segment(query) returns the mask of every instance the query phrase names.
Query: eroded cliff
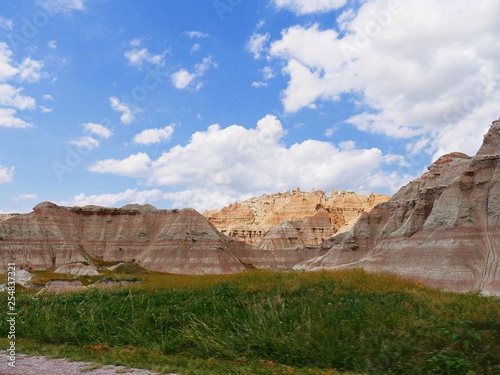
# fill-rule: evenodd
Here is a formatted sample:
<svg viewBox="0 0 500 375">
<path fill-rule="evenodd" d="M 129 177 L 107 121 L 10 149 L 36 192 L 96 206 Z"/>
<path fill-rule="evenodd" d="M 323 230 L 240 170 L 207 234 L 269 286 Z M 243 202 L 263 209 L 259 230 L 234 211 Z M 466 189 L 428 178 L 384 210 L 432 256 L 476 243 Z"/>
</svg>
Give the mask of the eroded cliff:
<svg viewBox="0 0 500 375">
<path fill-rule="evenodd" d="M 247 245 L 231 240 L 220 233 L 200 214 L 192 209 L 174 210 L 158 210 L 152 206 L 129 205 L 118 209 L 93 206 L 77 207 L 61 207 L 46 201 L 35 207 L 32 213 L 15 216 L 0 222 L 0 272 L 5 272 L 7 263 L 14 261 L 19 268 L 39 270 L 55 269 L 61 266 L 78 262 L 90 262 L 93 257 L 108 261 L 133 261 L 150 270 L 173 273 L 195 274 L 240 272 L 247 269 L 233 253 Z"/>
<path fill-rule="evenodd" d="M 298 189 L 271 195 L 267 194 L 238 203 L 232 204 L 220 210 L 207 211 L 203 214 L 218 230 L 232 238 L 266 249 L 279 249 L 299 246 L 318 245 L 338 231 L 347 228 L 364 212 L 371 210 L 376 204 L 387 201 L 390 197 L 383 195 L 372 194 L 368 196 L 347 191 L 341 191 L 333 190 L 328 196 L 323 190 L 313 190 L 309 192 L 302 192 Z"/>
<path fill-rule="evenodd" d="M 454 291 L 481 291 L 486 294 L 500 294 L 500 121 L 496 121 L 485 136 L 483 145 L 474 158 L 460 153 L 452 153 L 441 157 L 429 167 L 427 173 L 403 187 L 387 202 L 377 206 L 369 213 L 364 213 L 350 232 L 336 237 L 325 245 L 331 248 L 325 255 L 299 264 L 294 269 L 308 270 L 325 268 L 330 269 L 342 267 L 361 267 L 368 270 L 388 272 L 433 286 Z"/>
</svg>

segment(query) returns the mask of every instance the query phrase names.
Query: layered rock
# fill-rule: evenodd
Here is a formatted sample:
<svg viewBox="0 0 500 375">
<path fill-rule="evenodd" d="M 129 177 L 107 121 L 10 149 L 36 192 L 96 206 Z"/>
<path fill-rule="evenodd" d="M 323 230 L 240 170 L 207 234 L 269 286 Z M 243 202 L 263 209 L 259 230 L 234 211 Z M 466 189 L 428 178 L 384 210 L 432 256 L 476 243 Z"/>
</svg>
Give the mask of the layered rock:
<svg viewBox="0 0 500 375">
<path fill-rule="evenodd" d="M 17 216 L 20 214 L 14 213 L 10 214 L 6 214 L 0 213 L 0 221 L 2 221 L 15 216 Z"/>
<path fill-rule="evenodd" d="M 69 274 L 79 276 L 92 276 L 99 275 L 99 273 L 96 266 L 92 264 L 86 265 L 82 263 L 74 263 L 70 264 L 67 264 L 59 267 L 53 272 L 56 273 Z"/>
<path fill-rule="evenodd" d="M 320 243 L 322 238 L 318 233 L 306 229 L 307 222 L 300 224 L 306 217 L 314 217 L 321 212 L 326 212 L 330 222 L 323 222 L 321 227 L 325 238 L 347 226 L 358 218 L 361 213 L 368 211 L 377 204 L 388 200 L 389 196 L 372 194 L 368 196 L 351 192 L 333 190 L 329 196 L 322 190 L 313 190 L 309 192 L 303 192 L 299 189 L 271 195 L 265 194 L 257 198 L 252 198 L 242 202 L 232 204 L 220 210 L 207 211 L 203 214 L 213 225 L 223 233 L 234 239 L 256 246 L 267 248 L 272 241 L 267 238 L 264 242 L 264 237 L 269 236 L 274 239 L 280 231 L 285 234 L 290 231 L 286 228 L 297 227 L 305 228 L 296 244 L 313 245 Z M 294 234 L 290 239 L 283 238 L 284 241 L 293 241 Z M 275 226 L 279 227 L 271 230 Z M 324 218 L 323 214 L 319 215 Z"/>
<path fill-rule="evenodd" d="M 158 210 L 152 206 L 129 205 L 119 209 L 93 206 L 77 207 L 61 207 L 49 202 L 43 202 L 35 207 L 31 213 L 9 218 L 0 223 L 0 272 L 4 272 L 8 263 L 14 261 L 19 268 L 39 270 L 56 269 L 61 266 L 78 262 L 91 262 L 92 257 L 113 262 L 136 262 L 150 270 L 173 273 L 197 274 L 212 273 L 230 273 L 243 271 L 247 267 L 233 254 L 240 249 L 244 249 L 247 245 L 233 241 L 222 235 L 201 215 L 192 209 L 176 210 Z"/>
<path fill-rule="evenodd" d="M 287 250 L 301 248 L 307 246 L 312 246 L 319 245 L 326 240 L 335 234 L 335 229 L 332 224 L 331 219 L 327 211 L 322 208 L 320 208 L 315 215 L 303 219 L 299 221 L 286 221 L 278 225 L 271 228 L 265 235 L 260 243 L 259 248 L 266 250 Z"/>
<path fill-rule="evenodd" d="M 443 289 L 455 291 L 481 291 L 487 294 L 500 294 L 500 121 L 495 121 L 485 137 L 483 145 L 475 157 L 470 157 L 461 153 L 453 153 L 443 156 L 430 166 L 427 173 L 403 187 L 387 202 L 380 204 L 369 213 L 364 213 L 350 232 L 338 236 L 324 245 L 331 248 L 324 256 L 301 263 L 293 268 L 305 270 L 346 267 L 361 267 L 368 270 L 388 272 Z"/>
</svg>

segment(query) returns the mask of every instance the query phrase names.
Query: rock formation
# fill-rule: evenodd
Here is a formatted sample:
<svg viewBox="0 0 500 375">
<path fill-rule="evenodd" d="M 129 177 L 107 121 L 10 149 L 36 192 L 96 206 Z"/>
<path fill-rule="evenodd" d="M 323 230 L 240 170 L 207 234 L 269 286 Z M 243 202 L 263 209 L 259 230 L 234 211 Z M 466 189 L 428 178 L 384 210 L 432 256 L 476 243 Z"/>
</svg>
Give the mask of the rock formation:
<svg viewBox="0 0 500 375">
<path fill-rule="evenodd" d="M 70 264 L 62 265 L 55 270 L 54 273 L 70 274 L 78 276 L 92 276 L 99 275 L 99 273 L 96 266 L 92 264 L 86 265 L 82 263 L 72 263 Z"/>
<path fill-rule="evenodd" d="M 51 269 L 77 262 L 85 262 L 92 263 L 92 258 L 98 258 L 105 261 L 137 262 L 146 269 L 163 272 L 192 274 L 241 272 L 247 268 L 234 254 L 240 249 L 245 249 L 248 245 L 231 240 L 218 232 L 202 215 L 192 209 L 174 210 L 158 210 L 152 206 L 129 205 L 119 209 L 93 206 L 77 207 L 61 207 L 49 202 L 43 202 L 35 207 L 32 213 L 15 216 L 0 222 L 0 273 L 5 272 L 7 263 L 14 261 L 19 268 L 38 270 Z"/>
<path fill-rule="evenodd" d="M 266 250 L 285 250 L 301 248 L 305 246 L 314 246 L 320 244 L 335 234 L 335 229 L 331 222 L 331 219 L 326 209 L 320 208 L 315 215 L 307 217 L 299 221 L 286 221 L 278 225 L 271 228 L 265 235 L 260 243 L 259 248 Z"/>
<path fill-rule="evenodd" d="M 493 123 L 478 153 L 473 158 L 461 153 L 453 153 L 442 156 L 428 168 L 428 172 L 400 189 L 388 202 L 380 204 L 369 213 L 364 213 L 350 232 L 338 236 L 325 245 L 331 249 L 323 256 L 301 263 L 293 268 L 305 270 L 346 267 L 361 267 L 367 270 L 388 272 L 443 289 L 454 291 L 480 291 L 486 294 L 500 294 L 500 120 Z"/>
<path fill-rule="evenodd" d="M 343 228 L 353 224 L 362 212 L 370 211 L 376 204 L 389 200 L 389 196 L 372 194 L 368 196 L 351 192 L 333 190 L 328 197 L 323 190 L 313 190 L 309 192 L 301 192 L 299 188 L 295 190 L 271 195 L 265 194 L 259 197 L 249 199 L 240 203 L 234 203 L 220 210 L 207 211 L 203 214 L 219 230 L 230 237 L 262 248 L 279 250 L 272 243 L 287 243 L 286 247 L 293 247 L 293 243 L 299 246 L 304 245 L 316 245 Z M 306 219 L 314 217 L 315 227 L 306 227 L 309 223 Z M 286 236 L 278 240 L 280 233 Z M 296 228 L 303 228 L 302 232 Z"/>
<path fill-rule="evenodd" d="M 81 291 L 85 288 L 80 280 L 53 280 L 48 282 L 47 282 L 45 286 L 36 294 L 39 295 L 47 293 L 56 293 L 77 292 Z"/>
</svg>

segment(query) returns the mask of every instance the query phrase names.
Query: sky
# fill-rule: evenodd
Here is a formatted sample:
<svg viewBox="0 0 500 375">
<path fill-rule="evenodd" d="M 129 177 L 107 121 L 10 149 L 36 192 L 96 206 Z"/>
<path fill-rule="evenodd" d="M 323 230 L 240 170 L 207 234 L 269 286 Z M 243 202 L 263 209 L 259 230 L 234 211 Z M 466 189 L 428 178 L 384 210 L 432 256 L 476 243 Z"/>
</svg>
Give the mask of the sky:
<svg viewBox="0 0 500 375">
<path fill-rule="evenodd" d="M 300 189 L 345 190 L 391 194 L 422 173 L 438 156 L 457 150 L 474 156 L 492 122 L 500 117 L 500 2 L 496 0 L 165 0 L 0 0 L 0 212 L 28 212 L 42 200 L 70 206 L 97 205 L 119 207 L 129 203 L 152 204 L 160 208 L 193 207 L 201 212 L 258 195 Z"/>
</svg>

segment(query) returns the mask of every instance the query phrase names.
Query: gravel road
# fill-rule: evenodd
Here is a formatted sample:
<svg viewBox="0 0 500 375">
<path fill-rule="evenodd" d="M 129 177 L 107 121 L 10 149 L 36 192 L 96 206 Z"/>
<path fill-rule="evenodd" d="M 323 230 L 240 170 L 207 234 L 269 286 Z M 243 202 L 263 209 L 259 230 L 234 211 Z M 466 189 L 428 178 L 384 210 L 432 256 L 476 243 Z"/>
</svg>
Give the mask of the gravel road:
<svg viewBox="0 0 500 375">
<path fill-rule="evenodd" d="M 30 356 L 19 354 L 17 355 L 15 368 L 9 367 L 6 353 L 0 353 L 0 375 L 78 375 L 82 374 L 89 375 L 115 375 L 119 374 L 126 375 L 158 375 L 158 373 L 144 370 L 134 369 L 130 369 L 120 366 L 107 366 L 99 367 L 92 363 L 80 362 L 71 362 L 65 359 L 56 359 L 39 356 Z M 177 374 L 168 374 L 175 375 Z"/>
</svg>

